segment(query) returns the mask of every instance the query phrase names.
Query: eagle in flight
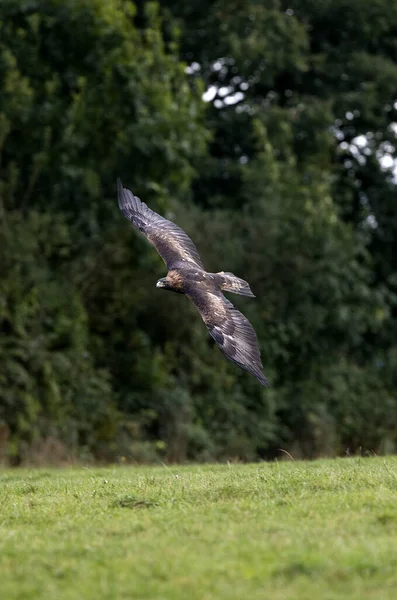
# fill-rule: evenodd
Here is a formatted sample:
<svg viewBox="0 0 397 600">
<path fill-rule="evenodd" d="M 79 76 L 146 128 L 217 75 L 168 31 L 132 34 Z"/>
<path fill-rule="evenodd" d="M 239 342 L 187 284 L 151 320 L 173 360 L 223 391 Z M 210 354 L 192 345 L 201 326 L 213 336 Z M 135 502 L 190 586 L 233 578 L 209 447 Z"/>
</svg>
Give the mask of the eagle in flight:
<svg viewBox="0 0 397 600">
<path fill-rule="evenodd" d="M 152 210 L 128 189 L 124 188 L 120 179 L 118 179 L 118 203 L 121 211 L 145 236 L 154 246 L 164 261 L 168 270 L 167 276 L 158 280 L 155 287 L 184 294 L 190 299 L 199 312 L 209 332 L 224 355 L 239 366 L 254 375 L 263 385 L 268 386 L 268 380 L 264 375 L 257 338 L 253 327 L 244 315 L 236 309 L 230 301 L 223 295 L 222 290 L 250 297 L 255 297 L 247 282 L 228 272 L 209 273 L 205 270 L 195 245 L 184 231 L 172 222 L 164 218 Z"/>
</svg>

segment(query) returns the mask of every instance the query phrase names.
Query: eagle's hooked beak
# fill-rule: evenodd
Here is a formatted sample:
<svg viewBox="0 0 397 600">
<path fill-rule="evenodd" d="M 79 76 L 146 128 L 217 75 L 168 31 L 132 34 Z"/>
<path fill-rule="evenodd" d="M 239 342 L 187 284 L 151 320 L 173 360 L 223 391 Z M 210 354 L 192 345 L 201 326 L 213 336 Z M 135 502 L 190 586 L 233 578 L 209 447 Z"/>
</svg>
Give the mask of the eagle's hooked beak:
<svg viewBox="0 0 397 600">
<path fill-rule="evenodd" d="M 156 288 L 163 288 L 167 287 L 167 284 L 165 278 L 161 278 L 163 279 L 159 279 L 156 284 Z"/>
</svg>

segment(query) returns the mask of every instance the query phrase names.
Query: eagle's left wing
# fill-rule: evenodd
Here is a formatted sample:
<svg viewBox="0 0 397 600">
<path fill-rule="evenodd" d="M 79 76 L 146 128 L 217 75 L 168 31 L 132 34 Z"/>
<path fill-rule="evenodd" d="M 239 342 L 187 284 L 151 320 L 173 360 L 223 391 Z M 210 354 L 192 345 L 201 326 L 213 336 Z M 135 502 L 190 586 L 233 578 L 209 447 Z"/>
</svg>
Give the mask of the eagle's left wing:
<svg viewBox="0 0 397 600">
<path fill-rule="evenodd" d="M 239 366 L 252 374 L 264 385 L 268 387 L 268 381 L 263 372 L 263 366 L 261 362 L 259 347 L 255 331 L 248 319 L 227 300 L 220 290 L 201 285 L 197 285 L 188 290 L 186 294 L 198 310 L 209 332 L 224 355 Z"/>
<path fill-rule="evenodd" d="M 179 227 L 152 210 L 143 202 L 129 190 L 123 187 L 120 179 L 118 179 L 118 204 L 124 216 L 132 222 L 146 237 L 155 247 L 169 270 L 181 263 L 190 264 L 201 269 L 204 269 L 198 252 L 194 244 L 187 234 Z"/>
</svg>

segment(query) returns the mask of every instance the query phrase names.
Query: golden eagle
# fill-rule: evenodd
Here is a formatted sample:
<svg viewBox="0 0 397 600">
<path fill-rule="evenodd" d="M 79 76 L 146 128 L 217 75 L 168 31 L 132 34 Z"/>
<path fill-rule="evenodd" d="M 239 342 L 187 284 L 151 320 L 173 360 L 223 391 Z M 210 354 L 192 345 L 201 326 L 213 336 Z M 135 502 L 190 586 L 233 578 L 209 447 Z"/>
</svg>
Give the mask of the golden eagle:
<svg viewBox="0 0 397 600">
<path fill-rule="evenodd" d="M 209 332 L 224 355 L 232 361 L 255 376 L 263 385 L 268 386 L 267 378 L 263 375 L 258 342 L 254 329 L 245 316 L 240 312 L 226 299 L 221 290 L 246 296 L 254 297 L 248 283 L 229 272 L 209 273 L 205 271 L 196 247 L 192 241 L 184 231 L 172 222 L 164 218 L 152 210 L 129 190 L 123 187 L 122 182 L 118 178 L 118 203 L 122 212 L 146 237 L 155 247 L 167 266 L 168 272 L 166 277 L 158 280 L 156 287 L 184 294 L 190 299 L 198 310 Z"/>
</svg>

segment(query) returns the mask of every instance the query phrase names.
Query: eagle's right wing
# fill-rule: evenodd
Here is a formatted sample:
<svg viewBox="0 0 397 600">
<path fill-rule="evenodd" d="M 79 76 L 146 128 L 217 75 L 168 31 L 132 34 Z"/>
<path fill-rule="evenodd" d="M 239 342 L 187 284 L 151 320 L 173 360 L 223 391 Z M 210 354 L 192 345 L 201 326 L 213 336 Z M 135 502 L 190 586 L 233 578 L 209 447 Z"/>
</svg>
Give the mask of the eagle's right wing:
<svg viewBox="0 0 397 600">
<path fill-rule="evenodd" d="M 200 257 L 194 244 L 187 234 L 180 228 L 172 222 L 164 218 L 152 210 L 128 189 L 124 188 L 120 179 L 118 179 L 118 204 L 124 216 L 132 222 L 146 237 L 155 247 L 170 271 L 178 263 L 185 263 L 203 269 Z"/>
<path fill-rule="evenodd" d="M 213 287 L 209 288 L 205 284 L 191 287 L 186 294 L 198 310 L 209 332 L 224 355 L 239 366 L 252 374 L 264 385 L 268 387 L 268 381 L 263 372 L 263 366 L 261 362 L 259 347 L 256 334 L 254 329 L 246 317 L 234 307 L 232 303 L 218 290 Z"/>
</svg>

